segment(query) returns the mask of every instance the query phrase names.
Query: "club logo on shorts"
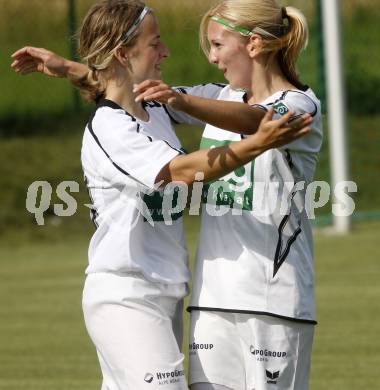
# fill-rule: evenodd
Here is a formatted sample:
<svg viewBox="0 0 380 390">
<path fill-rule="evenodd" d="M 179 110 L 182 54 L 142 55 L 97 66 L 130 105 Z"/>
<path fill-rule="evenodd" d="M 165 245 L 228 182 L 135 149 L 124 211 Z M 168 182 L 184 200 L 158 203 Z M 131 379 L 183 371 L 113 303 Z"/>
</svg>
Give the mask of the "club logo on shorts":
<svg viewBox="0 0 380 390">
<path fill-rule="evenodd" d="M 151 373 L 147 373 L 144 378 L 144 381 L 148 383 L 152 383 L 152 382 L 154 378 L 154 377 Z"/>
<path fill-rule="evenodd" d="M 210 343 L 196 343 L 194 342 L 189 344 L 189 353 L 190 355 L 194 355 L 196 354 L 198 350 L 210 350 L 214 348 L 214 345 Z"/>
<path fill-rule="evenodd" d="M 277 351 L 265 349 L 258 349 L 251 345 L 250 347 L 250 351 L 252 355 L 257 357 L 258 360 L 263 361 L 268 361 L 269 358 L 286 358 L 287 356 L 287 352 L 283 351 Z"/>
<path fill-rule="evenodd" d="M 159 386 L 176 383 L 180 382 L 184 376 L 184 370 L 173 370 L 175 371 L 166 372 L 158 371 L 153 374 L 149 372 L 145 374 L 144 381 L 148 383 L 152 383 L 154 380 L 154 378 L 156 378 L 155 383 Z"/>
<path fill-rule="evenodd" d="M 272 371 L 266 370 L 266 376 L 268 380 L 267 381 L 268 384 L 277 384 L 277 379 L 279 378 L 280 372 L 281 371 L 270 372 Z"/>
</svg>

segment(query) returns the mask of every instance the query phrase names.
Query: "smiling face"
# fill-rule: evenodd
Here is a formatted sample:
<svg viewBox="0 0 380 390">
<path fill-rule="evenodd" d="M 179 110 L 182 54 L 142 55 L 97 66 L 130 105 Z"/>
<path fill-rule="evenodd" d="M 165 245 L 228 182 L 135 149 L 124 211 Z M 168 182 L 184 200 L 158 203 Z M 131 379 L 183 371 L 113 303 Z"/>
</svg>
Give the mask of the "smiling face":
<svg viewBox="0 0 380 390">
<path fill-rule="evenodd" d="M 144 19 L 139 28 L 139 35 L 135 44 L 127 50 L 127 56 L 129 60 L 129 68 L 131 73 L 132 81 L 137 84 L 147 79 L 161 79 L 161 61 L 169 56 L 169 51 L 160 38 L 160 30 L 155 16 L 150 12 Z"/>
<path fill-rule="evenodd" d="M 210 20 L 207 31 L 207 35 L 210 46 L 209 62 L 217 66 L 224 74 L 224 76 L 228 81 L 232 88 L 237 89 L 241 88 L 248 89 L 251 87 L 252 61 L 247 51 L 248 38 L 245 37 L 236 32 L 232 32 L 226 27 L 214 21 Z"/>
</svg>

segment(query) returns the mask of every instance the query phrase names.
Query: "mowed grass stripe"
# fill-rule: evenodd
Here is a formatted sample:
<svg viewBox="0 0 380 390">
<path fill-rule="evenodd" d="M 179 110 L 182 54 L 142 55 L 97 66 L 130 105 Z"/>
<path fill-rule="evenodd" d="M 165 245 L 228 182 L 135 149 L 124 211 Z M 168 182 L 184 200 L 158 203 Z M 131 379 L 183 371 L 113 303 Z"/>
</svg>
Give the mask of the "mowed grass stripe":
<svg viewBox="0 0 380 390">
<path fill-rule="evenodd" d="M 94 389 L 98 387 L 99 375 L 95 351 L 86 333 L 82 317 L 81 304 L 81 292 L 84 277 L 83 273 L 87 260 L 87 243 L 82 239 L 75 242 L 50 243 L 32 241 L 15 246 L 3 243 L 1 252 L 2 266 L 0 293 L 0 332 L 2 340 L 0 347 L 0 389 L 29 389 L 33 390 L 54 389 Z"/>
<path fill-rule="evenodd" d="M 379 300 L 380 288 L 378 280 L 380 265 L 378 261 L 380 254 L 380 249 L 377 245 L 380 229 L 380 223 L 372 223 L 355 225 L 352 233 L 347 236 L 339 237 L 317 233 L 315 241 L 317 280 L 317 295 L 319 324 L 316 329 L 312 370 L 312 390 L 328 389 L 341 390 L 368 389 L 377 387 L 380 379 L 379 371 L 373 369 L 380 364 L 380 340 L 378 336 L 380 316 L 380 307 Z"/>
<path fill-rule="evenodd" d="M 60 243 L 37 242 L 33 240 L 22 242 L 16 246 L 9 242 L 1 242 L 2 268 L 0 290 L 0 336 L 0 389 L 51 390 L 87 390 L 100 388 L 100 376 L 95 351 L 86 333 L 82 316 L 80 300 L 87 254 L 87 239 L 79 237 Z M 377 278 L 380 273 L 378 238 L 380 231 L 380 223 L 355 224 L 353 233 L 345 237 L 335 237 L 318 231 L 315 236 L 319 324 L 316 329 L 311 380 L 311 390 L 350 390 L 376 388 L 380 379 L 379 372 L 375 369 L 380 363 L 380 340 L 378 336 L 380 318 L 379 299 L 380 289 Z M 185 221 L 191 259 L 194 255 L 199 221 L 193 218 Z M 185 353 L 187 353 L 187 342 L 185 341 Z M 186 323 L 189 316 L 185 313 Z"/>
</svg>

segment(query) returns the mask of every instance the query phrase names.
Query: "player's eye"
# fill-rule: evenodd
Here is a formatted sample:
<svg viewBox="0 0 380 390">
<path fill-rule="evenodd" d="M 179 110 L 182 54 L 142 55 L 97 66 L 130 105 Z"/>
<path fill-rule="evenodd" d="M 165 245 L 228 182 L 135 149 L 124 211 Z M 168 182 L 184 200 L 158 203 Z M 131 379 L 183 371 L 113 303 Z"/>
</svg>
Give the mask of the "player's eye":
<svg viewBox="0 0 380 390">
<path fill-rule="evenodd" d="M 213 41 L 212 46 L 216 48 L 220 48 L 222 45 L 222 44 L 218 42 L 214 42 Z"/>
</svg>

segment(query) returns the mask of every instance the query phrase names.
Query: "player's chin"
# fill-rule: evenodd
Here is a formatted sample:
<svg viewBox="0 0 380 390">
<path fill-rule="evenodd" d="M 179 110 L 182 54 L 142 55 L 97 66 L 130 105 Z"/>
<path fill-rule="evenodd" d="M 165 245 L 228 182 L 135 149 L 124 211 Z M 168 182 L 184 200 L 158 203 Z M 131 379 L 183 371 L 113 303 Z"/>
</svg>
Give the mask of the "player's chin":
<svg viewBox="0 0 380 390">
<path fill-rule="evenodd" d="M 245 83 L 240 81 L 241 80 L 233 79 L 227 79 L 228 83 L 232 89 L 238 90 L 242 89 L 243 90 L 247 90 L 245 89 L 249 88 Z"/>
<path fill-rule="evenodd" d="M 237 79 L 233 77 L 229 77 L 226 73 L 224 76 L 227 82 L 230 86 L 230 87 L 234 89 L 239 89 L 240 87 L 240 83 L 236 80 Z"/>
<path fill-rule="evenodd" d="M 161 69 L 155 68 L 154 72 L 152 72 L 152 76 L 151 78 L 155 80 L 162 80 L 162 73 Z"/>
</svg>

